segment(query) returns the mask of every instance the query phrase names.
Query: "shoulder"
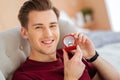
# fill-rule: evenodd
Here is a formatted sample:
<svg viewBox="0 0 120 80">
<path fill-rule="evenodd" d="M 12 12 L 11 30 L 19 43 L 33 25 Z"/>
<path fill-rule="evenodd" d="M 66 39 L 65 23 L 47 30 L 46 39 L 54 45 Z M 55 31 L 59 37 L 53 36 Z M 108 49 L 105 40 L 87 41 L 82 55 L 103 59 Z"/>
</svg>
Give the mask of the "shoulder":
<svg viewBox="0 0 120 80">
<path fill-rule="evenodd" d="M 20 72 L 15 72 L 14 76 L 13 74 L 13 79 L 11 80 L 32 80 L 29 76 L 24 73 Z"/>
<path fill-rule="evenodd" d="M 29 76 L 27 75 L 26 70 L 28 68 L 27 61 L 27 59 L 23 64 L 22 63 L 14 73 L 13 75 L 13 79 L 11 80 L 31 80 Z"/>
</svg>

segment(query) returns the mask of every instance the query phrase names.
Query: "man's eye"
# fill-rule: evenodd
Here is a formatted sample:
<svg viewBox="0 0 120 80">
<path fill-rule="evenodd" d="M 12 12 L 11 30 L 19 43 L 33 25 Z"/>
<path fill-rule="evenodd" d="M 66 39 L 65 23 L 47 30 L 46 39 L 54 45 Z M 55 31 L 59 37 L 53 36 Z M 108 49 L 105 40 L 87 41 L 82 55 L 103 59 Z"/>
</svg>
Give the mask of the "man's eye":
<svg viewBox="0 0 120 80">
<path fill-rule="evenodd" d="M 55 25 L 51 25 L 50 28 L 55 28 L 57 26 Z"/>
<path fill-rule="evenodd" d="M 41 29 L 43 27 L 38 26 L 36 27 L 34 28 L 36 29 Z"/>
</svg>

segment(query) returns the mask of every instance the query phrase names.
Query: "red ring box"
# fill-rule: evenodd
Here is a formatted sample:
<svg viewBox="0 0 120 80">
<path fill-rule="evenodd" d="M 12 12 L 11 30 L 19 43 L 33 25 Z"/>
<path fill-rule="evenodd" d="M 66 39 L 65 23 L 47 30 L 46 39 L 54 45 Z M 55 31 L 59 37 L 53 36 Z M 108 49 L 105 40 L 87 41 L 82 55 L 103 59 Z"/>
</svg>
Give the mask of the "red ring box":
<svg viewBox="0 0 120 80">
<path fill-rule="evenodd" d="M 72 34 L 68 34 L 70 35 L 65 35 L 63 38 L 62 43 L 63 41 L 64 48 L 67 52 L 71 52 L 69 51 L 76 49 L 76 40 Z"/>
</svg>

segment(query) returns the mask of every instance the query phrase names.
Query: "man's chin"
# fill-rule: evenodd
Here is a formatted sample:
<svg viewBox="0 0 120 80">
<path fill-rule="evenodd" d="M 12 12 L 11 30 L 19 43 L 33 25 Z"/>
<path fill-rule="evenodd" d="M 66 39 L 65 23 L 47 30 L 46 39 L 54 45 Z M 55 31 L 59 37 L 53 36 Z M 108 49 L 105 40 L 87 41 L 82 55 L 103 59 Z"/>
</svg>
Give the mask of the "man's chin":
<svg viewBox="0 0 120 80">
<path fill-rule="evenodd" d="M 45 54 L 55 54 L 56 52 L 57 47 L 54 46 L 54 47 L 47 48 L 41 51 Z"/>
<path fill-rule="evenodd" d="M 53 54 L 56 54 L 56 50 L 52 51 L 46 52 L 46 54 L 51 54 L 49 55 Z"/>
</svg>

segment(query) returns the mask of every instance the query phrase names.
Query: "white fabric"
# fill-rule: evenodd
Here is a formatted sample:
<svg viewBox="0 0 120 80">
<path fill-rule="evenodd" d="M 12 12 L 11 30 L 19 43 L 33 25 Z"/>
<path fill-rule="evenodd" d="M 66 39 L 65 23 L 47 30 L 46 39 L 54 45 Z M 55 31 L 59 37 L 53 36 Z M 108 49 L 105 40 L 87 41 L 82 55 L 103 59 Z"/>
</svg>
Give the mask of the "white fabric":
<svg viewBox="0 0 120 80">
<path fill-rule="evenodd" d="M 13 71 L 15 71 L 21 63 L 25 61 L 26 57 L 27 57 L 29 52 L 28 53 L 29 49 L 28 51 L 29 47 L 26 45 L 28 45 L 26 41 L 21 37 L 20 32 L 20 27 L 16 27 L 11 29 L 10 29 L 3 32 L 0 32 L 0 69 L 2 72 L 4 76 L 7 80 L 11 80 L 9 78 L 13 77 L 12 76 Z M 1 78 L 0 80 L 2 80 Z"/>
<path fill-rule="evenodd" d="M 2 72 L 0 70 L 0 80 L 5 80 L 5 78 Z"/>
<path fill-rule="evenodd" d="M 107 45 L 101 48 L 97 49 L 97 50 L 100 55 L 101 56 L 115 67 L 120 74 L 120 43 L 117 43 L 113 44 Z"/>
</svg>

